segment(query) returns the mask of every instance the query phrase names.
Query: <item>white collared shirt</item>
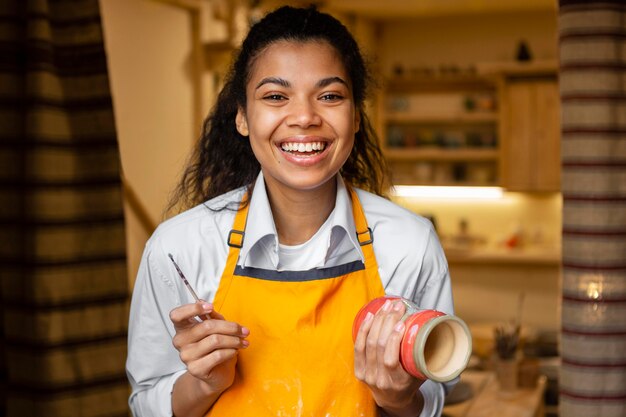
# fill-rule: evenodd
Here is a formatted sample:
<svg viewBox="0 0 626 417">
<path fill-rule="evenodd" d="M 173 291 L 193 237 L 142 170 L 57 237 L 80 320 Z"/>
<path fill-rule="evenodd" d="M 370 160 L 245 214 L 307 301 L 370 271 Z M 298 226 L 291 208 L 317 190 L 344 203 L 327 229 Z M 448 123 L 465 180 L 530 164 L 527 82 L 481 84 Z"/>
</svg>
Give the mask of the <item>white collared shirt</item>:
<svg viewBox="0 0 626 417">
<path fill-rule="evenodd" d="M 168 257 L 171 253 L 200 298 L 212 302 L 218 287 L 228 253 L 227 237 L 233 225 L 235 210 L 245 190 L 240 188 L 208 201 L 162 223 L 147 242 L 140 265 L 131 302 L 127 372 L 132 388 L 129 404 L 135 416 L 171 416 L 171 394 L 174 382 L 187 370 L 172 342 L 175 331 L 168 315 L 173 308 L 193 301 Z M 356 189 L 369 226 L 372 230 L 374 250 L 385 294 L 408 298 L 421 307 L 454 314 L 447 262 L 436 234 L 429 221 L 376 195 Z M 350 196 L 339 175 L 335 209 L 313 239 L 323 244 L 310 245 L 303 268 L 336 266 L 363 259 L 363 254 L 357 240 Z M 258 176 L 251 199 L 243 244 L 238 262 L 241 266 L 276 270 L 281 269 L 278 238 L 262 174 Z M 445 393 L 453 384 L 444 385 L 427 380 L 420 389 L 424 397 L 423 417 L 440 415 Z"/>
</svg>

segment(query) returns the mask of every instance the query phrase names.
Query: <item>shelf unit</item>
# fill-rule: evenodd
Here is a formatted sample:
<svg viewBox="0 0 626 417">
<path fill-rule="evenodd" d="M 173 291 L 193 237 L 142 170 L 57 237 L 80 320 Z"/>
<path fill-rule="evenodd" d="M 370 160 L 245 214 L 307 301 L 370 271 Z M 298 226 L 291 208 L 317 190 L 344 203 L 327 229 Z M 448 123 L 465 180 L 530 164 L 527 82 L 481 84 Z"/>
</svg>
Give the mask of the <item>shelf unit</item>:
<svg viewBox="0 0 626 417">
<path fill-rule="evenodd" d="M 500 117 L 497 100 L 498 96 L 498 84 L 496 78 L 474 75 L 419 78 L 396 78 L 387 80 L 379 100 L 379 134 L 383 141 L 383 149 L 391 168 L 394 183 L 412 185 L 496 185 L 499 181 L 499 129 Z"/>
</svg>

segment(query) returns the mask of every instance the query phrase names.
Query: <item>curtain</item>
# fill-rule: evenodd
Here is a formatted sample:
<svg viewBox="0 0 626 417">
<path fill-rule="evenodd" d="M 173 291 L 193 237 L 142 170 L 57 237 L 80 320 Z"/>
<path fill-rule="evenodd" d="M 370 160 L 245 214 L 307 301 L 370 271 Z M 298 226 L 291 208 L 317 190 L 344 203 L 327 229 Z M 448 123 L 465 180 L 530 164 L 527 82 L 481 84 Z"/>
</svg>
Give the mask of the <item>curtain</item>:
<svg viewBox="0 0 626 417">
<path fill-rule="evenodd" d="M 560 411 L 563 417 L 626 417 L 626 23 L 626 2 L 613 0 L 561 0 L 559 14 L 562 120 L 563 261 Z"/>
<path fill-rule="evenodd" d="M 120 160 L 111 101 L 98 0 L 1 0 L 0 5 L 0 314 L 1 415 L 12 417 L 37 416 L 128 416 L 128 386 L 125 372 L 128 296 L 124 223 L 120 179 Z"/>
</svg>

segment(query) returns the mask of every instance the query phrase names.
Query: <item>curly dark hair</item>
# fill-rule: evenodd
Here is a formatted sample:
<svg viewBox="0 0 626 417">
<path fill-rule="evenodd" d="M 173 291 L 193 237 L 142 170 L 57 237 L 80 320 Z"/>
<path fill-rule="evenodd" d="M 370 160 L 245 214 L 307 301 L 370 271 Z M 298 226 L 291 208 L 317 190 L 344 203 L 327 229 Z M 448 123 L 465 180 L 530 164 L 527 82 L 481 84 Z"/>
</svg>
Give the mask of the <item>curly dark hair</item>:
<svg viewBox="0 0 626 417">
<path fill-rule="evenodd" d="M 268 14 L 251 27 L 226 77 L 224 85 L 211 112 L 204 123 L 202 135 L 194 149 L 188 164 L 170 202 L 169 211 L 175 207 L 188 208 L 229 191 L 246 185 L 251 188 L 260 170 L 260 166 L 251 148 L 248 138 L 241 135 L 236 128 L 235 119 L 238 108 L 246 109 L 246 87 L 254 61 L 267 47 L 281 40 L 298 42 L 319 41 L 326 42 L 336 49 L 343 62 L 352 83 L 355 106 L 361 115 L 360 124 L 351 153 L 340 171 L 347 184 L 384 196 L 387 183 L 387 167 L 376 135 L 364 111 L 366 94 L 372 82 L 371 76 L 357 43 L 346 27 L 331 15 L 318 11 L 315 7 L 299 8 L 284 6 Z"/>
</svg>

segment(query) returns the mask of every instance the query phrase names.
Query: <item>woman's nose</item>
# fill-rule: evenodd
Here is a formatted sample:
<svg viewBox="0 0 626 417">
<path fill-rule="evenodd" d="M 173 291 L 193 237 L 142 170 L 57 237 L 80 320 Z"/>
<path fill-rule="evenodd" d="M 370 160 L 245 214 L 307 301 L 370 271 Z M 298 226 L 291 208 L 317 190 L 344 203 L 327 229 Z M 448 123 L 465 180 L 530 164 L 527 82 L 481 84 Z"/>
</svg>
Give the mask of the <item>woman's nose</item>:
<svg viewBox="0 0 626 417">
<path fill-rule="evenodd" d="M 315 106 L 315 103 L 312 103 L 308 100 L 293 100 L 291 106 L 288 121 L 289 125 L 297 126 L 303 128 L 307 128 L 313 126 L 317 126 L 321 124 L 321 118 Z"/>
</svg>

